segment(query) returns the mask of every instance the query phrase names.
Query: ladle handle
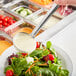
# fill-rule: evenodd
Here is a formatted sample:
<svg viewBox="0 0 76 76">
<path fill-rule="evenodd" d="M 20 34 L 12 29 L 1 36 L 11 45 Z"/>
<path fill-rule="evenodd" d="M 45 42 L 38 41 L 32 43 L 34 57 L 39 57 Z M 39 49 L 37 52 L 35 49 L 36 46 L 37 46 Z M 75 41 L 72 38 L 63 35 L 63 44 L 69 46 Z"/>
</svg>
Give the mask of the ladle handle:
<svg viewBox="0 0 76 76">
<path fill-rule="evenodd" d="M 39 31 L 44 24 L 52 14 L 56 11 L 59 6 L 59 4 L 58 6 L 55 2 L 52 7 L 47 13 L 43 19 L 37 27 L 36 25 L 36 27 L 31 34 L 31 35 L 34 39 L 35 36 Z"/>
</svg>

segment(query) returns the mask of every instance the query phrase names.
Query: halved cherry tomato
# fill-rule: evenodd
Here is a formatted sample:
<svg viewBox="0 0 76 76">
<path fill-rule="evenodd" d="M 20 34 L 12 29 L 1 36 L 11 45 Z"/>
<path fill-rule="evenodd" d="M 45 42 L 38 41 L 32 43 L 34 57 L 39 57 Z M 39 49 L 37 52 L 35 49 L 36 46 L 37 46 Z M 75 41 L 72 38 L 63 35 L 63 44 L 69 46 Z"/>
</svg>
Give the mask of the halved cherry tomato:
<svg viewBox="0 0 76 76">
<path fill-rule="evenodd" d="M 11 25 L 7 23 L 7 27 Z"/>
<path fill-rule="evenodd" d="M 5 17 L 9 20 L 11 18 L 8 16 Z"/>
<path fill-rule="evenodd" d="M 7 70 L 6 72 L 6 76 L 13 76 L 14 74 L 12 70 Z"/>
<path fill-rule="evenodd" d="M 40 43 L 38 42 L 36 42 L 36 48 L 39 48 L 40 47 Z"/>
<path fill-rule="evenodd" d="M 8 23 L 7 25 L 7 22 L 3 22 L 3 26 L 7 27 Z"/>
<path fill-rule="evenodd" d="M 49 56 L 49 60 L 53 61 L 54 59 L 54 55 L 50 54 L 47 56 Z"/>
<path fill-rule="evenodd" d="M 9 17 L 7 16 L 5 17 L 4 17 L 3 21 L 7 22 L 9 19 Z"/>
<path fill-rule="evenodd" d="M 13 24 L 14 23 L 17 21 L 13 20 Z"/>
<path fill-rule="evenodd" d="M 4 21 L 0 20 L 0 24 L 2 24 L 2 22 Z"/>
<path fill-rule="evenodd" d="M 1 29 L 3 25 L 4 29 L 5 28 L 9 26 L 10 25 L 11 25 L 17 21 L 13 20 L 13 18 L 8 16 L 5 16 L 5 17 L 2 15 L 0 15 L 0 27 Z M 5 26 L 6 27 L 4 27 L 4 26 Z"/>
<path fill-rule="evenodd" d="M 3 27 L 1 23 L 0 26 L 1 29 Z"/>
<path fill-rule="evenodd" d="M 29 55 L 26 53 L 20 53 L 24 56 Z"/>
<path fill-rule="evenodd" d="M 2 15 L 0 15 L 0 20 L 3 20 L 4 18 L 4 16 Z"/>
<path fill-rule="evenodd" d="M 13 24 L 13 20 L 9 19 L 11 20 L 8 20 L 8 22 L 10 25 Z"/>
<path fill-rule="evenodd" d="M 9 17 L 9 20 L 13 20 L 13 18 L 11 17 Z"/>
</svg>

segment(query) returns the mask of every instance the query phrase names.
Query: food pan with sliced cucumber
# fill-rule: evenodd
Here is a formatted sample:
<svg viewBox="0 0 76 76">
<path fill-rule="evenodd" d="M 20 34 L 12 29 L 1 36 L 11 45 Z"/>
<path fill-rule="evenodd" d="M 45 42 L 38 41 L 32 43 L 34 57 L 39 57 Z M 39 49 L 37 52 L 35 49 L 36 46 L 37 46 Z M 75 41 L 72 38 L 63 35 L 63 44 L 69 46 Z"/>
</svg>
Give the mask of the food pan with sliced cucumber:
<svg viewBox="0 0 76 76">
<path fill-rule="evenodd" d="M 24 7 L 20 7 L 18 8 L 14 11 L 15 13 L 21 15 L 19 16 L 25 17 L 33 13 L 30 9 Z"/>
</svg>

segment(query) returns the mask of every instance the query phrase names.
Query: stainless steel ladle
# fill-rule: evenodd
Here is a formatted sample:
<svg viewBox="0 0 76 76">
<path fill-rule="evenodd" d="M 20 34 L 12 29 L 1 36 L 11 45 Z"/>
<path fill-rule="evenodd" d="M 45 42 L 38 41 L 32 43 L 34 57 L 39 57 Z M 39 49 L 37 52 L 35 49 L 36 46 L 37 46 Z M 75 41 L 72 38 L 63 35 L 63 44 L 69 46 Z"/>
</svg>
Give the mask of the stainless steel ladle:
<svg viewBox="0 0 76 76">
<path fill-rule="evenodd" d="M 23 50 L 18 47 L 18 45 L 15 43 L 15 37 L 18 37 L 17 35 L 18 35 L 22 33 L 26 34 L 28 36 L 30 35 L 34 39 L 35 36 L 36 36 L 37 33 L 37 34 L 46 21 L 48 20 L 49 17 L 56 11 L 57 8 L 60 6 L 54 3 L 53 6 L 51 8 L 47 13 L 45 16 L 38 26 L 36 26 L 36 28 L 33 31 L 32 33 L 28 35 L 28 34 L 25 33 L 25 32 L 20 32 L 20 33 L 16 34 L 16 36 L 14 36 L 14 38 L 13 38 L 13 42 L 17 49 L 21 50 L 21 51 L 26 51 L 27 49 L 26 50 Z M 31 42 L 30 43 L 27 42 L 25 45 L 28 45 L 29 46 L 29 50 L 31 49 L 31 50 L 34 50 L 34 49 L 30 48 L 32 45 L 30 45 Z M 33 44 L 34 44 L 34 41 Z M 29 43 L 27 44 L 27 43 Z M 21 42 L 22 43 L 22 42 Z M 24 43 L 24 42 L 23 42 Z M 22 46 L 22 45 L 21 46 Z M 26 47 L 25 48 L 26 48 Z"/>
</svg>

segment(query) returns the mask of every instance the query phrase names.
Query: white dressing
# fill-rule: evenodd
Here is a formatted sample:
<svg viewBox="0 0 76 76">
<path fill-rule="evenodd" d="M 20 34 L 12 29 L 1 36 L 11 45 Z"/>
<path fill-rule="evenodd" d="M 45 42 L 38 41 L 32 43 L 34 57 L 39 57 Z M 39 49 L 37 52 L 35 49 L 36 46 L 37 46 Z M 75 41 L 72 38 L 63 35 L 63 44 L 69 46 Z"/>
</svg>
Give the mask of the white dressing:
<svg viewBox="0 0 76 76">
<path fill-rule="evenodd" d="M 16 47 L 21 51 L 25 52 L 29 54 L 34 50 L 35 50 L 36 46 L 36 41 L 34 40 L 35 39 L 30 36 L 30 35 L 23 33 L 19 33 L 15 35 L 13 39 L 13 42 Z"/>
</svg>

